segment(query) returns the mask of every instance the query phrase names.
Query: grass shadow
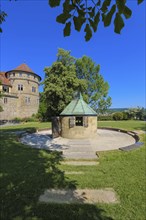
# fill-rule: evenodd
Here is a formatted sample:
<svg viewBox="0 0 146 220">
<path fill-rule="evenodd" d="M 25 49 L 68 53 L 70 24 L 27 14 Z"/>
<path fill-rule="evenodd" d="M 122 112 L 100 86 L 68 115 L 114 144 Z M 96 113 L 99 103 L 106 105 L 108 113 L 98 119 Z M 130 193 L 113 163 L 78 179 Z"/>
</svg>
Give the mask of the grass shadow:
<svg viewBox="0 0 146 220">
<path fill-rule="evenodd" d="M 140 126 L 134 127 L 134 130 L 141 130 L 146 132 L 146 123 Z"/>
<path fill-rule="evenodd" d="M 68 179 L 64 174 L 65 173 L 58 168 L 59 163 L 62 159 L 61 153 L 57 152 L 53 152 L 42 150 L 33 149 L 19 143 L 16 136 L 8 133 L 2 132 L 1 135 L 1 140 L 0 144 L 1 148 L 0 173 L 0 195 L 1 201 L 0 220 L 52 220 L 57 219 L 55 220 L 65 219 L 69 220 L 73 219 L 106 220 L 112 220 L 112 218 L 105 216 L 104 210 L 99 208 L 94 205 L 84 205 L 80 204 L 76 205 L 51 204 L 39 203 L 39 197 L 43 194 L 46 189 L 53 188 L 75 189 L 77 187 L 77 183 Z"/>
</svg>

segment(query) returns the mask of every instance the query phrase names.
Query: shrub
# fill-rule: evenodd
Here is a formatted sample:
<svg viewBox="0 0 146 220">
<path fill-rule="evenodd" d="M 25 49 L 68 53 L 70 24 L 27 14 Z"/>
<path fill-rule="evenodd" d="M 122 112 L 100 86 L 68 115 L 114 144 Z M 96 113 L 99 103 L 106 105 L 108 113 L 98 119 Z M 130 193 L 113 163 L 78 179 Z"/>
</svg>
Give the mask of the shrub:
<svg viewBox="0 0 146 220">
<path fill-rule="evenodd" d="M 21 122 L 21 118 L 15 117 L 17 118 L 15 118 L 11 121 L 17 122 Z"/>
<path fill-rule="evenodd" d="M 127 112 L 122 112 L 123 116 L 123 120 L 127 120 L 130 119 L 129 113 Z"/>
<path fill-rule="evenodd" d="M 123 113 L 121 112 L 117 112 L 113 114 L 113 119 L 117 121 L 118 120 L 123 120 Z"/>
<path fill-rule="evenodd" d="M 33 116 L 31 117 L 26 117 L 21 119 L 22 122 L 38 122 L 39 120 L 39 119 Z"/>
<path fill-rule="evenodd" d="M 98 121 L 109 121 L 113 120 L 113 116 L 111 115 L 99 115 L 98 117 Z"/>
</svg>

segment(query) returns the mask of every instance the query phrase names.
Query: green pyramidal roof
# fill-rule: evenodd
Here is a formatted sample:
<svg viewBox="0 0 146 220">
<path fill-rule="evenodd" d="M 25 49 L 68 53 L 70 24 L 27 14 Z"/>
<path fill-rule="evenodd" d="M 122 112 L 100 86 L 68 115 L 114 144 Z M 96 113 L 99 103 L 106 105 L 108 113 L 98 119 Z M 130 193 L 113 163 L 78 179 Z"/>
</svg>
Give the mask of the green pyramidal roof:
<svg viewBox="0 0 146 220">
<path fill-rule="evenodd" d="M 74 98 L 61 113 L 60 115 L 68 116 L 81 115 L 94 115 L 94 116 L 98 114 L 84 101 L 82 96 L 81 93 L 77 93 Z"/>
</svg>

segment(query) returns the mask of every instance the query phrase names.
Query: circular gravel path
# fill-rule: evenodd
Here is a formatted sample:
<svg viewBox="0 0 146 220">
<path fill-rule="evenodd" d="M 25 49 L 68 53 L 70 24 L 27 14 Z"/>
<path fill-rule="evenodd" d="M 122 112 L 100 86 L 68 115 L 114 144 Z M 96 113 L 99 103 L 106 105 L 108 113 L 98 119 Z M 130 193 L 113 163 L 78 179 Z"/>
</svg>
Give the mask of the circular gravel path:
<svg viewBox="0 0 146 220">
<path fill-rule="evenodd" d="M 97 136 L 93 139 L 94 138 L 90 139 L 89 138 L 85 139 L 67 139 L 60 137 L 53 139 L 51 137 L 51 132 L 50 130 L 37 132 L 38 133 L 28 134 L 24 135 L 20 140 L 23 144 L 29 145 L 32 147 L 40 149 L 44 149 L 62 151 L 64 156 L 64 157 L 69 158 L 82 159 L 80 158 L 89 159 L 97 159 L 96 152 L 101 151 L 106 151 L 118 149 L 122 147 L 125 147 L 131 145 L 135 143 L 135 140 L 131 135 L 124 133 L 116 131 L 109 130 L 103 129 L 98 129 L 97 132 Z"/>
</svg>

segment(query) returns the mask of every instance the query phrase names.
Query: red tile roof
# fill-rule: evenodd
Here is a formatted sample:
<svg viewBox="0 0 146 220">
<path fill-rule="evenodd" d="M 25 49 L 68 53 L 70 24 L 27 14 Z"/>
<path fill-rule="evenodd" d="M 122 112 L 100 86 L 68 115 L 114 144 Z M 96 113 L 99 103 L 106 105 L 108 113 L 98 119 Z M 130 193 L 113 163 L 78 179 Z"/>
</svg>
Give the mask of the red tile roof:
<svg viewBox="0 0 146 220">
<path fill-rule="evenodd" d="M 0 72 L 0 80 L 2 84 L 3 85 L 12 86 L 9 80 L 9 78 L 8 80 L 5 76 L 5 72 Z"/>
<path fill-rule="evenodd" d="M 24 63 L 20 65 L 14 69 L 10 70 L 6 72 L 6 77 L 8 72 L 9 73 L 13 71 L 22 71 L 28 73 L 32 73 L 38 77 L 39 77 L 40 82 L 41 81 L 41 77 L 32 71 L 32 69 L 31 69 Z"/>
<path fill-rule="evenodd" d="M 20 65 L 13 70 L 15 70 L 24 71 L 34 73 L 25 63 L 24 63 Z"/>
</svg>

